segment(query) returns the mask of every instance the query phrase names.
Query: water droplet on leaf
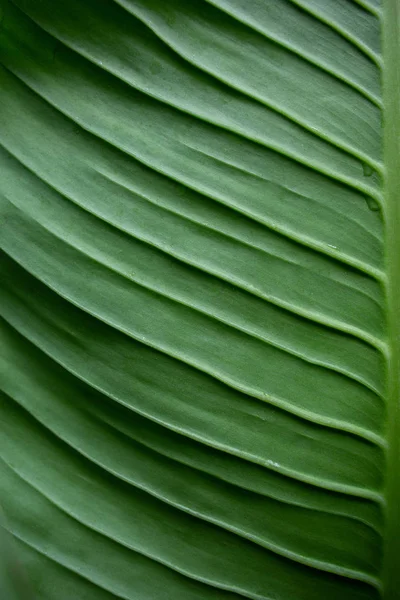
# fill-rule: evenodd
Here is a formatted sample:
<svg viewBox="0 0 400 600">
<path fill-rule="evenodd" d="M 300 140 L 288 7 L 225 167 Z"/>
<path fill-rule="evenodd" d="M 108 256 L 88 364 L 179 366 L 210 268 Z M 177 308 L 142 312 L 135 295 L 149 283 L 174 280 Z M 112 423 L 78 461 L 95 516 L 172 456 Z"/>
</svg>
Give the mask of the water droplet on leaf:
<svg viewBox="0 0 400 600">
<path fill-rule="evenodd" d="M 369 165 L 365 163 L 363 163 L 363 172 L 365 177 L 369 177 L 373 175 L 374 171 L 374 169 Z"/>
<path fill-rule="evenodd" d="M 380 210 L 380 208 L 379 204 L 375 199 L 370 197 L 366 197 L 366 201 L 369 209 L 376 212 Z"/>
</svg>

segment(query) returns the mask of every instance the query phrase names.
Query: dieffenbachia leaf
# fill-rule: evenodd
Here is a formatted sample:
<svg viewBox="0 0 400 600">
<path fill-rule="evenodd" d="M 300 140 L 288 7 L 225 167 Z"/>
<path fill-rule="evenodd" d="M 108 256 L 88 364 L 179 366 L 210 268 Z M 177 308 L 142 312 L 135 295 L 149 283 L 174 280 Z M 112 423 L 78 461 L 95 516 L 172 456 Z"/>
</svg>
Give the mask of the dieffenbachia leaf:
<svg viewBox="0 0 400 600">
<path fill-rule="evenodd" d="M 399 598 L 400 514 L 399 472 L 400 236 L 400 75 L 399 0 L 283 0 L 0 0 L 0 194 L 2 259 L 1 444 L 0 498 L 20 561 L 39 600 L 371 600 Z"/>
</svg>

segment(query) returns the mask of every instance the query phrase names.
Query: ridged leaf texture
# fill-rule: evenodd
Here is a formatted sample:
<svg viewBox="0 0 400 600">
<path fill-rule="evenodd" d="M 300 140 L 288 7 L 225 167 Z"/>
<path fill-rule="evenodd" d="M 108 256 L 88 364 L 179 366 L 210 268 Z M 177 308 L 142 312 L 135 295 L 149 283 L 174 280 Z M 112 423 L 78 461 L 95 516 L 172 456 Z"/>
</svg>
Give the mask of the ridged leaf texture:
<svg viewBox="0 0 400 600">
<path fill-rule="evenodd" d="M 399 2 L 391 0 L 283 0 L 0 0 L 0 103 L 1 317 L 1 443 L 0 502 L 13 538 L 13 554 L 39 600 L 393 600 L 399 597 L 400 535 L 398 376 L 400 332 L 399 107 Z"/>
</svg>

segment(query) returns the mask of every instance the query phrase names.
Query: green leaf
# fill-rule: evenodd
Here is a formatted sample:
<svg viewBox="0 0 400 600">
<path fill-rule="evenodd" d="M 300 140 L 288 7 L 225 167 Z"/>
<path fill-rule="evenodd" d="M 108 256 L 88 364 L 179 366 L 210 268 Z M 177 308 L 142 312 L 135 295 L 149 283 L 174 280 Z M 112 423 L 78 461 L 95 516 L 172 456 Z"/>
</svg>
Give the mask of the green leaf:
<svg viewBox="0 0 400 600">
<path fill-rule="evenodd" d="M 301 0 L 25 0 L 0 0 L 0 143 L 1 279 L 1 453 L 0 498 L 18 555 L 37 598 L 45 600 L 370 600 L 399 598 L 400 506 L 399 484 L 400 230 L 400 110 L 399 3 L 393 0 Z"/>
<path fill-rule="evenodd" d="M 9 532 L 9 526 L 0 507 L 0 591 L 1 597 L 10 600 L 32 600 L 32 596 L 29 584 L 26 579 L 26 574 L 22 568 L 20 563 L 16 557 L 14 545 L 12 537 Z"/>
</svg>

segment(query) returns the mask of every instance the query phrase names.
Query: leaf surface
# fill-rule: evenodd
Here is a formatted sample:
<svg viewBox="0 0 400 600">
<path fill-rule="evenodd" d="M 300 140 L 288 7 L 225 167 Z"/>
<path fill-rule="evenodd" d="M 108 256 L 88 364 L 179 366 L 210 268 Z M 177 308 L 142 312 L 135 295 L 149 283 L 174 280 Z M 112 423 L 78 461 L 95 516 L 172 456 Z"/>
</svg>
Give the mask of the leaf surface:
<svg viewBox="0 0 400 600">
<path fill-rule="evenodd" d="M 334 0 L 69 0 L 56 6 L 49 0 L 1 0 L 0 201 L 2 227 L 1 502 L 36 595 L 46 600 L 134 600 L 240 600 L 372 600 L 397 598 L 398 473 L 398 335 L 400 319 L 396 302 L 400 256 L 398 245 L 399 77 L 396 1 Z"/>
</svg>

